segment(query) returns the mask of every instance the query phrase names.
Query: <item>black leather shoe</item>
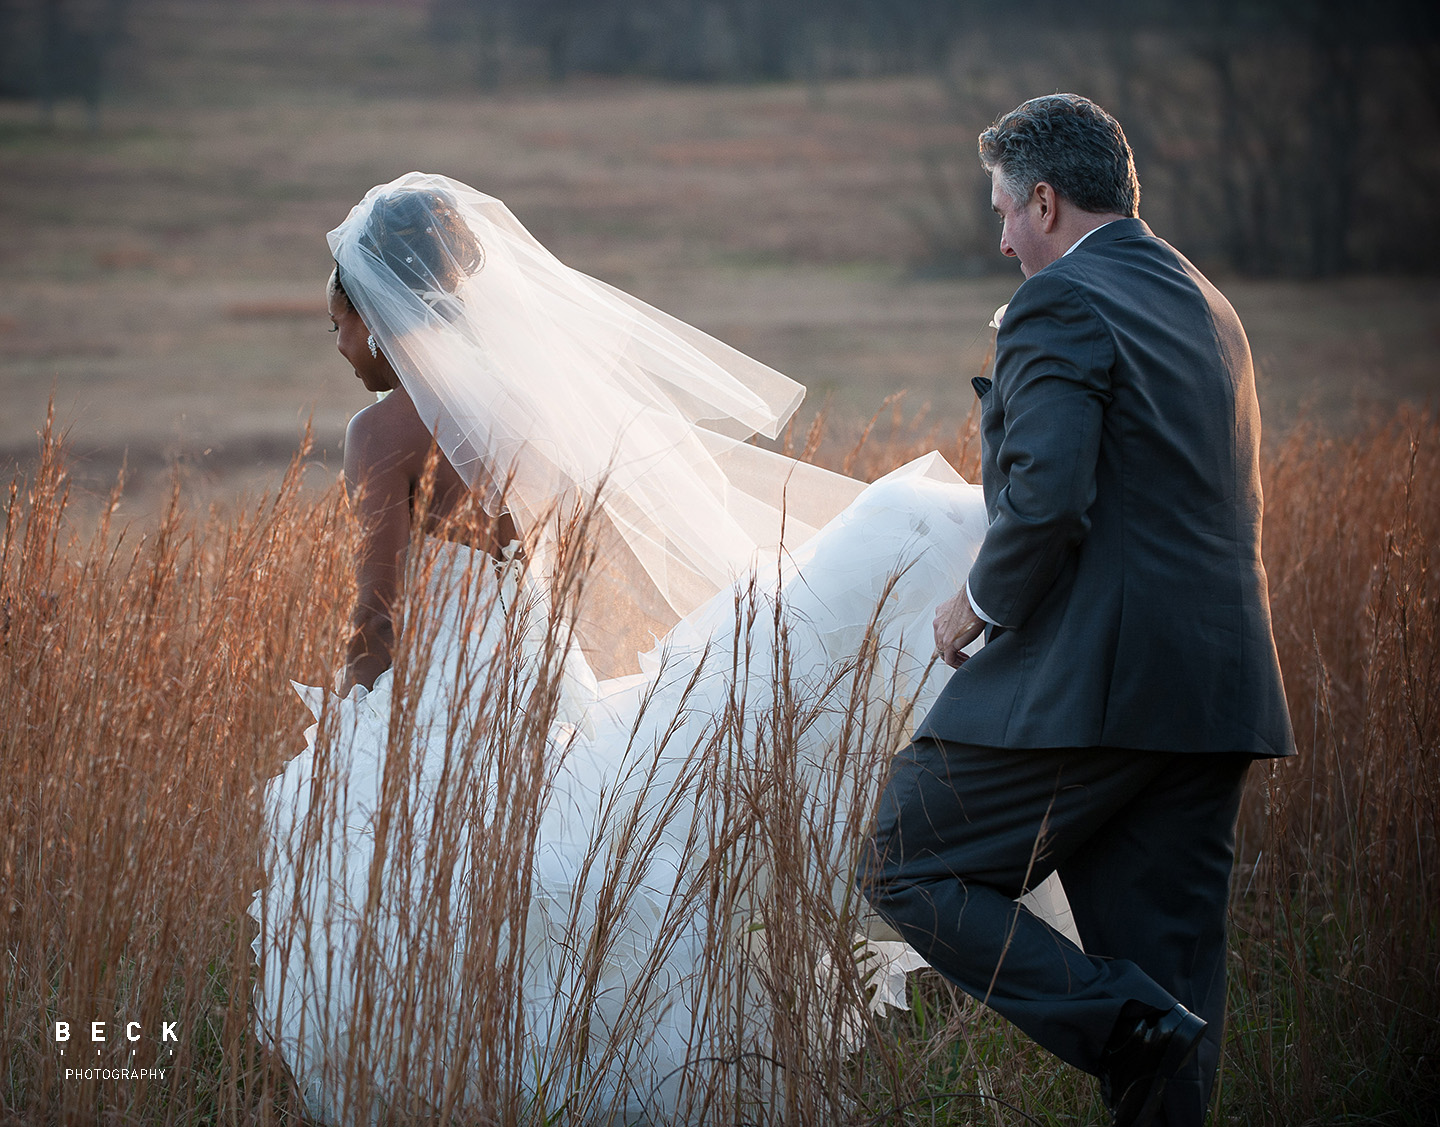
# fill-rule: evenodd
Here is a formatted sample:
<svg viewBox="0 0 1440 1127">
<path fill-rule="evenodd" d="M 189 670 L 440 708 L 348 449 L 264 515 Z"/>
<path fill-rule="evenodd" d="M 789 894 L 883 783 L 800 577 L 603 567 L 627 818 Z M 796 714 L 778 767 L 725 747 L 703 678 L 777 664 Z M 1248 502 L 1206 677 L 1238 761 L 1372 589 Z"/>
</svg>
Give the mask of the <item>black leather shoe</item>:
<svg viewBox="0 0 1440 1127">
<path fill-rule="evenodd" d="M 1121 1019 L 1102 1055 L 1100 1076 L 1102 1097 L 1112 1113 L 1113 1127 L 1149 1127 L 1159 1110 L 1165 1086 L 1193 1057 L 1206 1028 L 1206 1022 L 1179 1005 L 1168 1011 L 1150 1013 L 1136 1020 Z"/>
</svg>

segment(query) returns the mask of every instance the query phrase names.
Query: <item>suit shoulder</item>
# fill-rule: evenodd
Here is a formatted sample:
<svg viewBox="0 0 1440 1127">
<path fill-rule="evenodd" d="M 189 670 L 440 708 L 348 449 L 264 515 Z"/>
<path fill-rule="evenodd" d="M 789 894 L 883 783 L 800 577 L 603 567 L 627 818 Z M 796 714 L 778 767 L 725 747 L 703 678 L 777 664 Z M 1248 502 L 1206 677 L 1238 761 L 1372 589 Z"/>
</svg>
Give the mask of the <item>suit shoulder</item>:
<svg viewBox="0 0 1440 1127">
<path fill-rule="evenodd" d="M 1012 307 L 1017 301 L 1024 305 L 1030 305 L 1079 300 L 1080 295 L 1076 285 L 1077 276 L 1066 268 L 1069 264 L 1061 259 L 1025 280 L 1017 290 L 1011 302 Z"/>
<path fill-rule="evenodd" d="M 1069 257 L 1089 260 L 1090 271 L 1097 274 L 1124 273 L 1132 271 L 1169 273 L 1193 275 L 1199 274 L 1180 251 L 1147 229 L 1134 231 L 1096 247 L 1088 255 L 1078 254 Z"/>
<path fill-rule="evenodd" d="M 1092 280 L 1082 271 L 1075 270 L 1063 259 L 1026 279 L 1015 293 L 1006 309 L 1004 323 L 1012 324 L 1029 317 L 1059 316 L 1067 320 L 1075 320 L 1098 315 L 1095 310 Z"/>
</svg>

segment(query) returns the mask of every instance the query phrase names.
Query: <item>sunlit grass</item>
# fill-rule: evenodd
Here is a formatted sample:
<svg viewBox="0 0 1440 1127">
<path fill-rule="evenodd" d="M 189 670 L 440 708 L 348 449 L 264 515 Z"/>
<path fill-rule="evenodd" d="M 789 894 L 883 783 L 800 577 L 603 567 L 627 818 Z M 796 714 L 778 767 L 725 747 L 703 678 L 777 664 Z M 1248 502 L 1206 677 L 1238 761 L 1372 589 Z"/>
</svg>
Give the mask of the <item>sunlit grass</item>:
<svg viewBox="0 0 1440 1127">
<path fill-rule="evenodd" d="M 316 495 L 301 489 L 303 453 L 279 490 L 251 506 L 192 515 L 182 492 L 150 528 L 78 527 L 67 521 L 64 450 L 48 436 L 35 467 L 9 491 L 0 574 L 0 1115 L 21 1122 L 301 1122 L 300 1101 L 284 1066 L 254 1030 L 251 898 L 263 879 L 260 797 L 266 780 L 300 749 L 307 718 L 288 681 L 327 684 L 344 635 L 354 535 L 338 488 Z M 1433 572 L 1440 550 L 1440 433 L 1433 415 L 1403 412 L 1348 442 L 1301 430 L 1266 457 L 1266 555 L 1277 641 L 1302 755 L 1251 773 L 1232 908 L 1231 1021 L 1215 1120 L 1236 1124 L 1429 1123 L 1440 1094 L 1440 911 L 1436 870 L 1440 785 L 1440 601 Z M 709 1124 L 974 1124 L 1099 1122 L 1095 1087 L 926 973 L 911 978 L 912 1010 L 865 1024 L 862 1049 L 851 1053 L 838 1018 L 864 996 L 864 977 L 847 958 L 861 906 L 832 894 L 866 825 L 864 801 L 843 818 L 833 859 L 816 851 L 793 747 L 808 706 L 781 676 L 772 699 L 750 700 L 694 748 L 693 779 L 706 797 L 678 906 L 712 920 L 702 980 L 713 1010 L 689 1091 Z M 426 963 L 373 997 L 378 1030 L 428 1020 L 437 1039 L 457 1006 L 488 1067 L 470 1072 L 387 1043 L 355 1044 L 340 1065 L 361 1082 L 375 1052 L 390 1052 L 400 1088 L 355 1088 L 355 1114 L 383 1107 L 394 1122 L 583 1122 L 603 1110 L 591 1082 L 605 1049 L 591 1042 L 582 973 L 553 1082 L 539 1090 L 525 1075 L 524 1040 L 513 1004 L 520 971 L 500 937 L 525 917 L 532 813 L 548 786 L 542 734 L 554 705 L 554 669 L 528 697 L 506 692 L 528 679 L 502 661 L 471 689 L 471 724 L 446 736 L 466 779 L 425 839 L 447 841 L 415 862 L 427 888 L 461 856 L 485 858 L 454 939 L 466 963 L 463 992 Z M 933 443 L 973 474 L 974 438 L 964 427 L 880 423 L 848 468 L 872 478 Z M 653 825 L 620 803 L 610 812 L 630 853 L 610 857 L 609 926 L 618 927 Z M 883 709 L 835 750 L 849 781 L 867 784 L 900 734 Z M 165 1080 L 66 1080 L 65 1067 L 166 1066 Z M 425 675 L 425 607 L 417 604 L 396 680 Z M 556 602 L 582 596 L 588 558 L 577 535 Z M 583 966 L 598 965 L 618 935 L 601 927 L 573 938 Z M 406 856 L 408 792 L 396 781 L 392 854 Z M 396 692 L 395 747 L 416 745 L 404 692 Z M 813 972 L 823 952 L 842 970 L 828 979 Z M 106 1042 L 88 1041 L 92 1020 L 107 1021 Z M 54 1042 L 54 1021 L 69 1021 L 72 1041 Z M 160 1042 L 162 1021 L 175 1022 L 178 1041 Z M 125 1022 L 141 1023 L 141 1041 L 125 1041 Z"/>
</svg>

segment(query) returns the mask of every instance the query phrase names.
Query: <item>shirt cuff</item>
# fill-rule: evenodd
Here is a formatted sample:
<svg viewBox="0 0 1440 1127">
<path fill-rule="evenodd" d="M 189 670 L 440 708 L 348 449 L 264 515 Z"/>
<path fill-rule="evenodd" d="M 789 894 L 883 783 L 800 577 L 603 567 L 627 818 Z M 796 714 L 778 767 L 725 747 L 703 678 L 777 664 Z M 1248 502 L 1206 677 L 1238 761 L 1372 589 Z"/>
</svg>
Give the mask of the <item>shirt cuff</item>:
<svg viewBox="0 0 1440 1127">
<path fill-rule="evenodd" d="M 968 579 L 965 588 L 967 598 L 976 615 L 991 626 L 999 627 L 1001 624 L 982 609 L 977 602 L 970 587 Z"/>
</svg>

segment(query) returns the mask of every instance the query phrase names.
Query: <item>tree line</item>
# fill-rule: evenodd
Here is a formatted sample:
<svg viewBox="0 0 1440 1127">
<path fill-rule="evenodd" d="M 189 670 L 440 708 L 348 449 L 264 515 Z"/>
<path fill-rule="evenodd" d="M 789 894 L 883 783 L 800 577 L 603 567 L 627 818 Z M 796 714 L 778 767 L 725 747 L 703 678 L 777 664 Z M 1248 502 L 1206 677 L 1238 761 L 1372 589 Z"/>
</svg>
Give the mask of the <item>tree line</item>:
<svg viewBox="0 0 1440 1127">
<path fill-rule="evenodd" d="M 1435 270 L 1440 222 L 1426 195 L 1440 176 L 1440 6 L 1424 0 L 1032 0 L 685 0 L 422 0 L 425 30 L 437 52 L 463 56 L 475 87 L 485 92 L 516 83 L 563 82 L 582 74 L 633 75 L 680 82 L 798 81 L 810 84 L 818 99 L 827 82 L 878 75 L 924 74 L 943 85 L 956 120 L 977 128 L 1029 95 L 1066 88 L 1089 94 L 1116 112 L 1136 149 L 1145 192 L 1144 211 L 1200 257 L 1247 274 L 1322 277 L 1357 271 Z M 0 96 L 37 98 L 48 111 L 60 98 L 79 97 L 97 118 L 110 55 L 126 34 L 131 0 L 0 0 Z M 914 210 L 934 267 L 968 269 L 993 259 L 993 231 L 973 152 L 935 152 L 926 159 L 930 199 Z M 335 18 L 364 19 L 367 8 L 334 4 Z"/>
<path fill-rule="evenodd" d="M 0 97 L 38 99 L 47 118 L 52 115 L 57 101 L 77 97 L 86 106 L 92 125 L 97 125 L 109 57 L 125 33 L 129 0 L 0 0 Z"/>
<path fill-rule="evenodd" d="M 435 38 L 472 43 L 476 84 L 490 89 L 505 81 L 505 59 L 524 48 L 554 83 L 577 73 L 638 74 L 679 81 L 825 81 L 878 74 L 931 73 L 946 86 L 959 118 L 982 123 L 1030 94 L 1065 88 L 1083 91 L 1110 105 L 1131 131 L 1151 207 L 1202 256 L 1247 274 L 1324 277 L 1355 271 L 1433 270 L 1440 225 L 1423 198 L 1440 173 L 1440 7 L 1420 0 L 1032 0 L 1022 6 L 999 0 L 430 0 L 429 20 Z M 987 200 L 975 188 L 975 178 L 937 154 L 930 172 L 933 199 L 918 217 L 936 265 L 965 267 L 991 255 Z"/>
</svg>

